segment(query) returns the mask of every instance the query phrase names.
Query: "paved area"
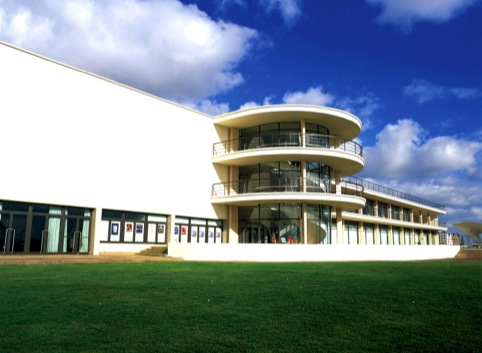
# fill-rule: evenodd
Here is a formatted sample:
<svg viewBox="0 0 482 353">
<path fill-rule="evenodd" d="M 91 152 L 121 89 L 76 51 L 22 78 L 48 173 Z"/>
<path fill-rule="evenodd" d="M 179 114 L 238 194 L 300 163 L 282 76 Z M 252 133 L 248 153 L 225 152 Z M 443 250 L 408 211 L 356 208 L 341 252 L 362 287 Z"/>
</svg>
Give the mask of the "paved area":
<svg viewBox="0 0 482 353">
<path fill-rule="evenodd" d="M 0 265 L 18 265 L 41 264 L 71 264 L 94 263 L 117 263 L 121 262 L 125 263 L 142 262 L 182 261 L 182 259 L 165 256 L 148 256 L 132 254 L 116 254 L 102 254 L 98 256 L 86 255 L 74 255 L 70 254 L 62 255 L 16 255 L 4 254 L 0 255 Z"/>
</svg>

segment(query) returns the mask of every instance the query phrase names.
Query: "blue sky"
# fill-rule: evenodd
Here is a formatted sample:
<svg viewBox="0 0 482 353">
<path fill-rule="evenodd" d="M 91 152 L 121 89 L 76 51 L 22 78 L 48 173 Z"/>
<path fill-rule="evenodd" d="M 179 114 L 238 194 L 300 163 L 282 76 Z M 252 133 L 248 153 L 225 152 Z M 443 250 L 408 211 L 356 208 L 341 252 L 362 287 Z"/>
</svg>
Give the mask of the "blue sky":
<svg viewBox="0 0 482 353">
<path fill-rule="evenodd" d="M 178 102 L 213 115 L 256 105 L 288 103 L 319 104 L 348 110 L 361 117 L 364 132 L 358 137 L 364 148 L 366 162 L 365 171 L 358 176 L 446 205 L 448 214 L 441 221 L 482 221 L 482 0 L 257 0 L 181 0 L 64 0 L 0 0 L 0 40 Z"/>
</svg>

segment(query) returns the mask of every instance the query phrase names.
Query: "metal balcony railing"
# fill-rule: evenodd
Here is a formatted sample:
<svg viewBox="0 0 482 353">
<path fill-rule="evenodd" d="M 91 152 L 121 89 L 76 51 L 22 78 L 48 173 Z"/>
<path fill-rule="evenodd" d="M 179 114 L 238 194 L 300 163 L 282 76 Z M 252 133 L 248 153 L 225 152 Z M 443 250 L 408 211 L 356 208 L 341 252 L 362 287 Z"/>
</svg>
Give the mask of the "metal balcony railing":
<svg viewBox="0 0 482 353">
<path fill-rule="evenodd" d="M 410 194 L 392 189 L 388 187 L 355 177 L 347 177 L 342 179 L 348 182 L 356 183 L 363 186 L 366 189 L 371 190 L 410 201 L 441 210 L 445 210 L 445 206 Z"/>
<path fill-rule="evenodd" d="M 363 186 L 353 182 L 342 181 L 336 186 L 335 179 L 309 178 L 299 178 L 281 179 L 266 178 L 260 179 L 242 180 L 218 183 L 212 185 L 212 197 L 218 197 L 242 194 L 251 194 L 271 192 L 275 193 L 280 192 L 284 192 L 327 193 L 334 194 L 338 193 L 363 197 Z"/>
<path fill-rule="evenodd" d="M 285 133 L 270 133 L 253 136 L 243 137 L 235 139 L 214 143 L 213 148 L 213 156 L 221 155 L 233 152 L 240 151 L 263 148 L 296 147 L 319 148 L 345 151 L 363 157 L 363 149 L 361 145 L 354 141 L 350 140 L 346 140 L 336 136 L 320 134 L 314 134 L 310 133 L 304 134 L 291 132 Z"/>
</svg>

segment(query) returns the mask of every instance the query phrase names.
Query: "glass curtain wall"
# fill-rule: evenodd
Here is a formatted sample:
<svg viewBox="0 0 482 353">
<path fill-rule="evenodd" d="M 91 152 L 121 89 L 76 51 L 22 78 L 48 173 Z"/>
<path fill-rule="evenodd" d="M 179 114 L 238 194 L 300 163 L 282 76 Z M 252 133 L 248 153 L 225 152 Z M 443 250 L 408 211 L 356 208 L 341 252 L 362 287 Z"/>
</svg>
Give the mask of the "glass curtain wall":
<svg viewBox="0 0 482 353">
<path fill-rule="evenodd" d="M 302 191 L 301 168 L 301 163 L 298 161 L 280 161 L 239 167 L 239 189 L 241 193 L 268 192 L 278 192 L 283 191 L 298 192 Z M 330 192 L 330 181 L 331 167 L 322 163 L 306 162 L 307 176 L 307 181 L 306 192 Z"/>
<path fill-rule="evenodd" d="M 308 205 L 307 208 L 308 213 L 307 232 L 307 244 L 322 244 L 327 245 L 331 244 L 331 224 L 331 207 L 323 205 Z"/>
<path fill-rule="evenodd" d="M 239 220 L 240 242 L 245 243 L 271 243 L 294 244 L 302 242 L 301 233 L 301 205 L 296 203 L 289 203 L 287 204 L 267 204 L 252 206 L 239 207 Z"/>
</svg>

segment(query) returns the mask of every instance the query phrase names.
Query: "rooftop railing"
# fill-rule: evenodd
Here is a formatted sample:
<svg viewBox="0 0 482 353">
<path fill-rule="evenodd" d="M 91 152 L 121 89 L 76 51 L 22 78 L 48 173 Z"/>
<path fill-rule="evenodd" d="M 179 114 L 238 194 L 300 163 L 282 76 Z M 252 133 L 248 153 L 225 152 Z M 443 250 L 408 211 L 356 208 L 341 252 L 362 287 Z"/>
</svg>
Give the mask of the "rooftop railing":
<svg viewBox="0 0 482 353">
<path fill-rule="evenodd" d="M 235 139 L 218 142 L 213 145 L 213 156 L 229 153 L 233 151 L 239 151 L 263 148 L 296 147 L 318 148 L 339 150 L 351 153 L 363 157 L 363 149 L 361 145 L 354 141 L 350 140 L 346 140 L 336 136 L 320 134 L 314 134 L 310 133 L 304 134 L 293 132 L 288 132 L 284 133 L 270 133 L 253 136 L 243 137 Z"/>
<path fill-rule="evenodd" d="M 297 178 L 285 179 L 261 178 L 263 179 L 242 180 L 212 184 L 212 197 L 218 197 L 241 194 L 252 194 L 270 192 L 276 193 L 279 192 L 285 192 L 326 193 L 335 194 L 337 189 L 335 183 L 335 179 L 311 178 Z M 345 181 L 341 181 L 339 185 L 342 194 L 363 197 L 363 186 L 355 182 Z"/>
<path fill-rule="evenodd" d="M 400 191 L 378 184 L 362 179 L 354 177 L 347 177 L 342 180 L 356 183 L 362 185 L 366 189 L 371 190 L 399 198 L 417 203 L 434 208 L 445 210 L 445 206 L 422 198 Z"/>
</svg>

